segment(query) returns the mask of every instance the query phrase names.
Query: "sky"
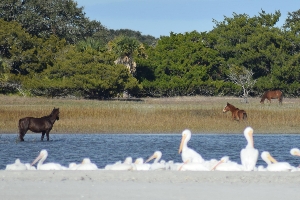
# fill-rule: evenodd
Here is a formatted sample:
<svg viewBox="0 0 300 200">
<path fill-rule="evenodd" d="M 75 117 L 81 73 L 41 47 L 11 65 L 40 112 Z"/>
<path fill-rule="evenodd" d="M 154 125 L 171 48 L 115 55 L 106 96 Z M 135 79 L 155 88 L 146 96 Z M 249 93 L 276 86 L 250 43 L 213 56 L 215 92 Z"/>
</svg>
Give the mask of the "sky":
<svg viewBox="0 0 300 200">
<path fill-rule="evenodd" d="M 150 35 L 158 38 L 161 36 L 169 36 L 171 32 L 176 33 L 184 33 L 194 31 L 202 32 L 212 30 L 214 26 L 213 19 L 219 22 L 224 21 L 224 16 L 228 17 L 232 17 L 233 13 L 240 14 L 247 14 L 249 17 L 258 16 L 262 9 L 267 13 L 273 14 L 278 10 L 282 13 L 279 22 L 275 25 L 280 27 L 284 24 L 289 12 L 297 11 L 300 7 L 299 0 L 73 0 L 77 2 L 79 7 L 84 7 L 84 11 L 89 19 L 98 21 L 107 28 L 116 30 L 121 29 L 128 29 L 141 32 L 144 35 Z"/>
</svg>

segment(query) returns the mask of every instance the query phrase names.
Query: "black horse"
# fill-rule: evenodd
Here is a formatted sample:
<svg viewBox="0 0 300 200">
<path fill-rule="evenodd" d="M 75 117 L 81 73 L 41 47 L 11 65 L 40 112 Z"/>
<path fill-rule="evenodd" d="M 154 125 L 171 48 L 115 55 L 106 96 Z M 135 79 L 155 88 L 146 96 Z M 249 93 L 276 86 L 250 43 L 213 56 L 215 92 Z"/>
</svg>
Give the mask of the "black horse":
<svg viewBox="0 0 300 200">
<path fill-rule="evenodd" d="M 19 130 L 19 137 L 20 141 L 24 141 L 24 137 L 27 131 L 29 130 L 36 133 L 42 133 L 41 140 L 43 141 L 45 135 L 45 133 L 47 137 L 47 141 L 49 141 L 49 134 L 56 120 L 59 120 L 59 108 L 55 108 L 55 106 L 50 115 L 39 118 L 30 117 L 26 117 L 19 120 L 19 126 L 18 124 Z"/>
</svg>

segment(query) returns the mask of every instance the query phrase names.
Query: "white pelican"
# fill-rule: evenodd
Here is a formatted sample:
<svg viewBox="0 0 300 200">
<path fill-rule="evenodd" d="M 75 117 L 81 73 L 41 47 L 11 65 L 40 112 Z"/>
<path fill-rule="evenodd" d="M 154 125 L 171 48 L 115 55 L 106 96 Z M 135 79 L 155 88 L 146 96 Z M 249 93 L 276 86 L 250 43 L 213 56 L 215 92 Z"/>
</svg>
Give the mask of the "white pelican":
<svg viewBox="0 0 300 200">
<path fill-rule="evenodd" d="M 36 170 L 36 167 L 31 165 L 30 163 L 25 163 L 25 165 L 27 168 L 27 170 Z"/>
<path fill-rule="evenodd" d="M 257 171 L 267 171 L 267 170 L 264 166 L 260 165 L 254 170 Z"/>
<path fill-rule="evenodd" d="M 107 170 L 133 170 L 133 166 L 134 167 L 132 163 L 132 157 L 126 157 L 123 163 L 119 161 L 120 162 L 116 162 L 115 164 L 110 165 L 106 165 L 105 168 Z"/>
<path fill-rule="evenodd" d="M 126 157 L 123 163 L 124 164 L 130 164 L 131 166 L 132 162 L 132 157 Z"/>
<path fill-rule="evenodd" d="M 161 151 L 155 151 L 153 155 L 148 158 L 145 162 L 146 163 L 154 159 L 155 159 L 154 161 L 150 166 L 150 170 L 164 170 L 166 169 L 166 165 L 164 161 L 159 162 L 160 158 L 161 160 L 162 155 Z"/>
<path fill-rule="evenodd" d="M 166 169 L 168 169 L 173 171 L 177 171 L 182 168 L 183 163 L 174 163 L 174 162 L 172 159 L 170 162 L 169 160 L 166 164 Z"/>
<path fill-rule="evenodd" d="M 182 159 L 184 163 L 203 163 L 204 161 L 204 160 L 201 155 L 192 149 L 187 146 L 188 141 L 191 139 L 191 132 L 189 129 L 185 129 L 182 133 L 182 137 L 179 149 L 179 155 L 181 152 Z"/>
<path fill-rule="evenodd" d="M 144 170 L 149 170 L 150 168 L 150 164 L 146 163 L 145 164 L 143 158 L 137 158 L 134 163 L 133 171 L 134 170 L 139 170 L 137 171 Z"/>
<path fill-rule="evenodd" d="M 49 163 L 43 164 L 43 163 L 46 159 L 48 155 L 48 154 L 47 150 L 41 150 L 41 151 L 38 157 L 33 161 L 31 165 L 33 165 L 37 162 L 38 162 L 37 167 L 38 170 L 62 170 L 65 168 L 60 165 L 61 164 L 55 163 Z"/>
<path fill-rule="evenodd" d="M 98 168 L 96 164 L 92 163 L 90 159 L 88 158 L 84 158 L 81 164 L 77 165 L 76 170 L 98 170 Z"/>
<path fill-rule="evenodd" d="M 113 164 L 107 164 L 104 169 L 107 170 L 111 170 L 112 166 L 117 165 L 123 163 L 120 161 L 118 161 Z"/>
<path fill-rule="evenodd" d="M 297 148 L 293 148 L 290 150 L 290 154 L 294 156 L 300 156 L 300 150 Z"/>
<path fill-rule="evenodd" d="M 228 156 L 223 156 L 225 157 L 222 157 L 220 161 L 214 165 L 214 167 L 210 170 L 223 171 L 243 171 L 243 166 L 238 164 L 238 163 L 230 161 Z"/>
<path fill-rule="evenodd" d="M 296 156 L 300 156 L 300 150 L 297 148 L 292 148 L 290 151 L 291 155 Z M 297 169 L 300 170 L 300 164 Z"/>
<path fill-rule="evenodd" d="M 212 160 L 208 160 L 201 163 L 181 163 L 181 166 L 177 169 L 180 171 L 210 171 L 219 161 L 215 159 L 210 159 Z"/>
<path fill-rule="evenodd" d="M 179 168 L 178 170 L 181 171 L 208 171 L 210 170 L 209 165 L 207 165 L 204 163 L 183 163 Z"/>
<path fill-rule="evenodd" d="M 246 127 L 244 131 L 244 135 L 248 143 L 245 148 L 241 150 L 240 154 L 241 160 L 241 162 L 243 166 L 245 171 L 253 171 L 256 165 L 259 153 L 257 149 L 254 148 L 253 131 L 254 130 L 250 127 Z"/>
<path fill-rule="evenodd" d="M 278 162 L 271 156 L 269 152 L 265 151 L 261 153 L 261 158 L 266 162 L 268 166 L 266 168 L 267 171 L 291 171 L 293 168 L 289 163 L 285 162 Z"/>
<path fill-rule="evenodd" d="M 27 170 L 27 168 L 25 164 L 21 163 L 20 159 L 16 159 L 15 162 L 16 163 L 6 165 L 6 169 L 4 170 Z"/>
<path fill-rule="evenodd" d="M 68 171 L 69 170 L 77 170 L 75 169 L 79 166 L 74 162 L 73 162 L 69 163 Z"/>
</svg>

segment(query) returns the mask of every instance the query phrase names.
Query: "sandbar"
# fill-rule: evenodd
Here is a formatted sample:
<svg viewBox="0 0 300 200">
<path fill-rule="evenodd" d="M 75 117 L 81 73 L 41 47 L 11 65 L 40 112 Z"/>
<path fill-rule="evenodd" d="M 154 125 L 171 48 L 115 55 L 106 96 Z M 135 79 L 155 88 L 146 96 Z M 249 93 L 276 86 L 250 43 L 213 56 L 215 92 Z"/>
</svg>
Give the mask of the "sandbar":
<svg viewBox="0 0 300 200">
<path fill-rule="evenodd" d="M 190 199 L 204 200 L 208 199 L 237 200 L 241 199 L 245 200 L 270 199 L 275 200 L 300 199 L 299 187 L 300 179 L 300 172 L 220 172 L 216 171 L 212 172 L 172 171 L 109 171 L 105 170 L 87 171 L 10 171 L 0 170 L 0 187 L 1 199 L 68 199 L 106 199 L 113 200 L 128 199 L 132 200 L 139 199 L 147 200 L 160 199 Z"/>
</svg>

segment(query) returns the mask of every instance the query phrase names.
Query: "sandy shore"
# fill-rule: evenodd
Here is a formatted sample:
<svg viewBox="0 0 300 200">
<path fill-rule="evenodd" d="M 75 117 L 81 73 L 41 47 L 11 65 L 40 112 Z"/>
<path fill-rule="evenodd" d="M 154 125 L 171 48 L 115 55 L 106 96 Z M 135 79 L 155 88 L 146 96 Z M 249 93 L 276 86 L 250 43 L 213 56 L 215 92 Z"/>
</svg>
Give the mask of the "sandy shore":
<svg viewBox="0 0 300 200">
<path fill-rule="evenodd" d="M 247 200 L 266 199 L 279 200 L 296 199 L 300 198 L 299 188 L 300 178 L 300 173 L 296 172 L 199 172 L 157 171 L 108 171 L 101 170 L 97 171 L 0 171 L 0 187 L 1 199 L 65 199 L 108 199 L 112 200 L 127 199 L 186 199 L 218 199 L 229 200 L 240 199 Z"/>
</svg>

